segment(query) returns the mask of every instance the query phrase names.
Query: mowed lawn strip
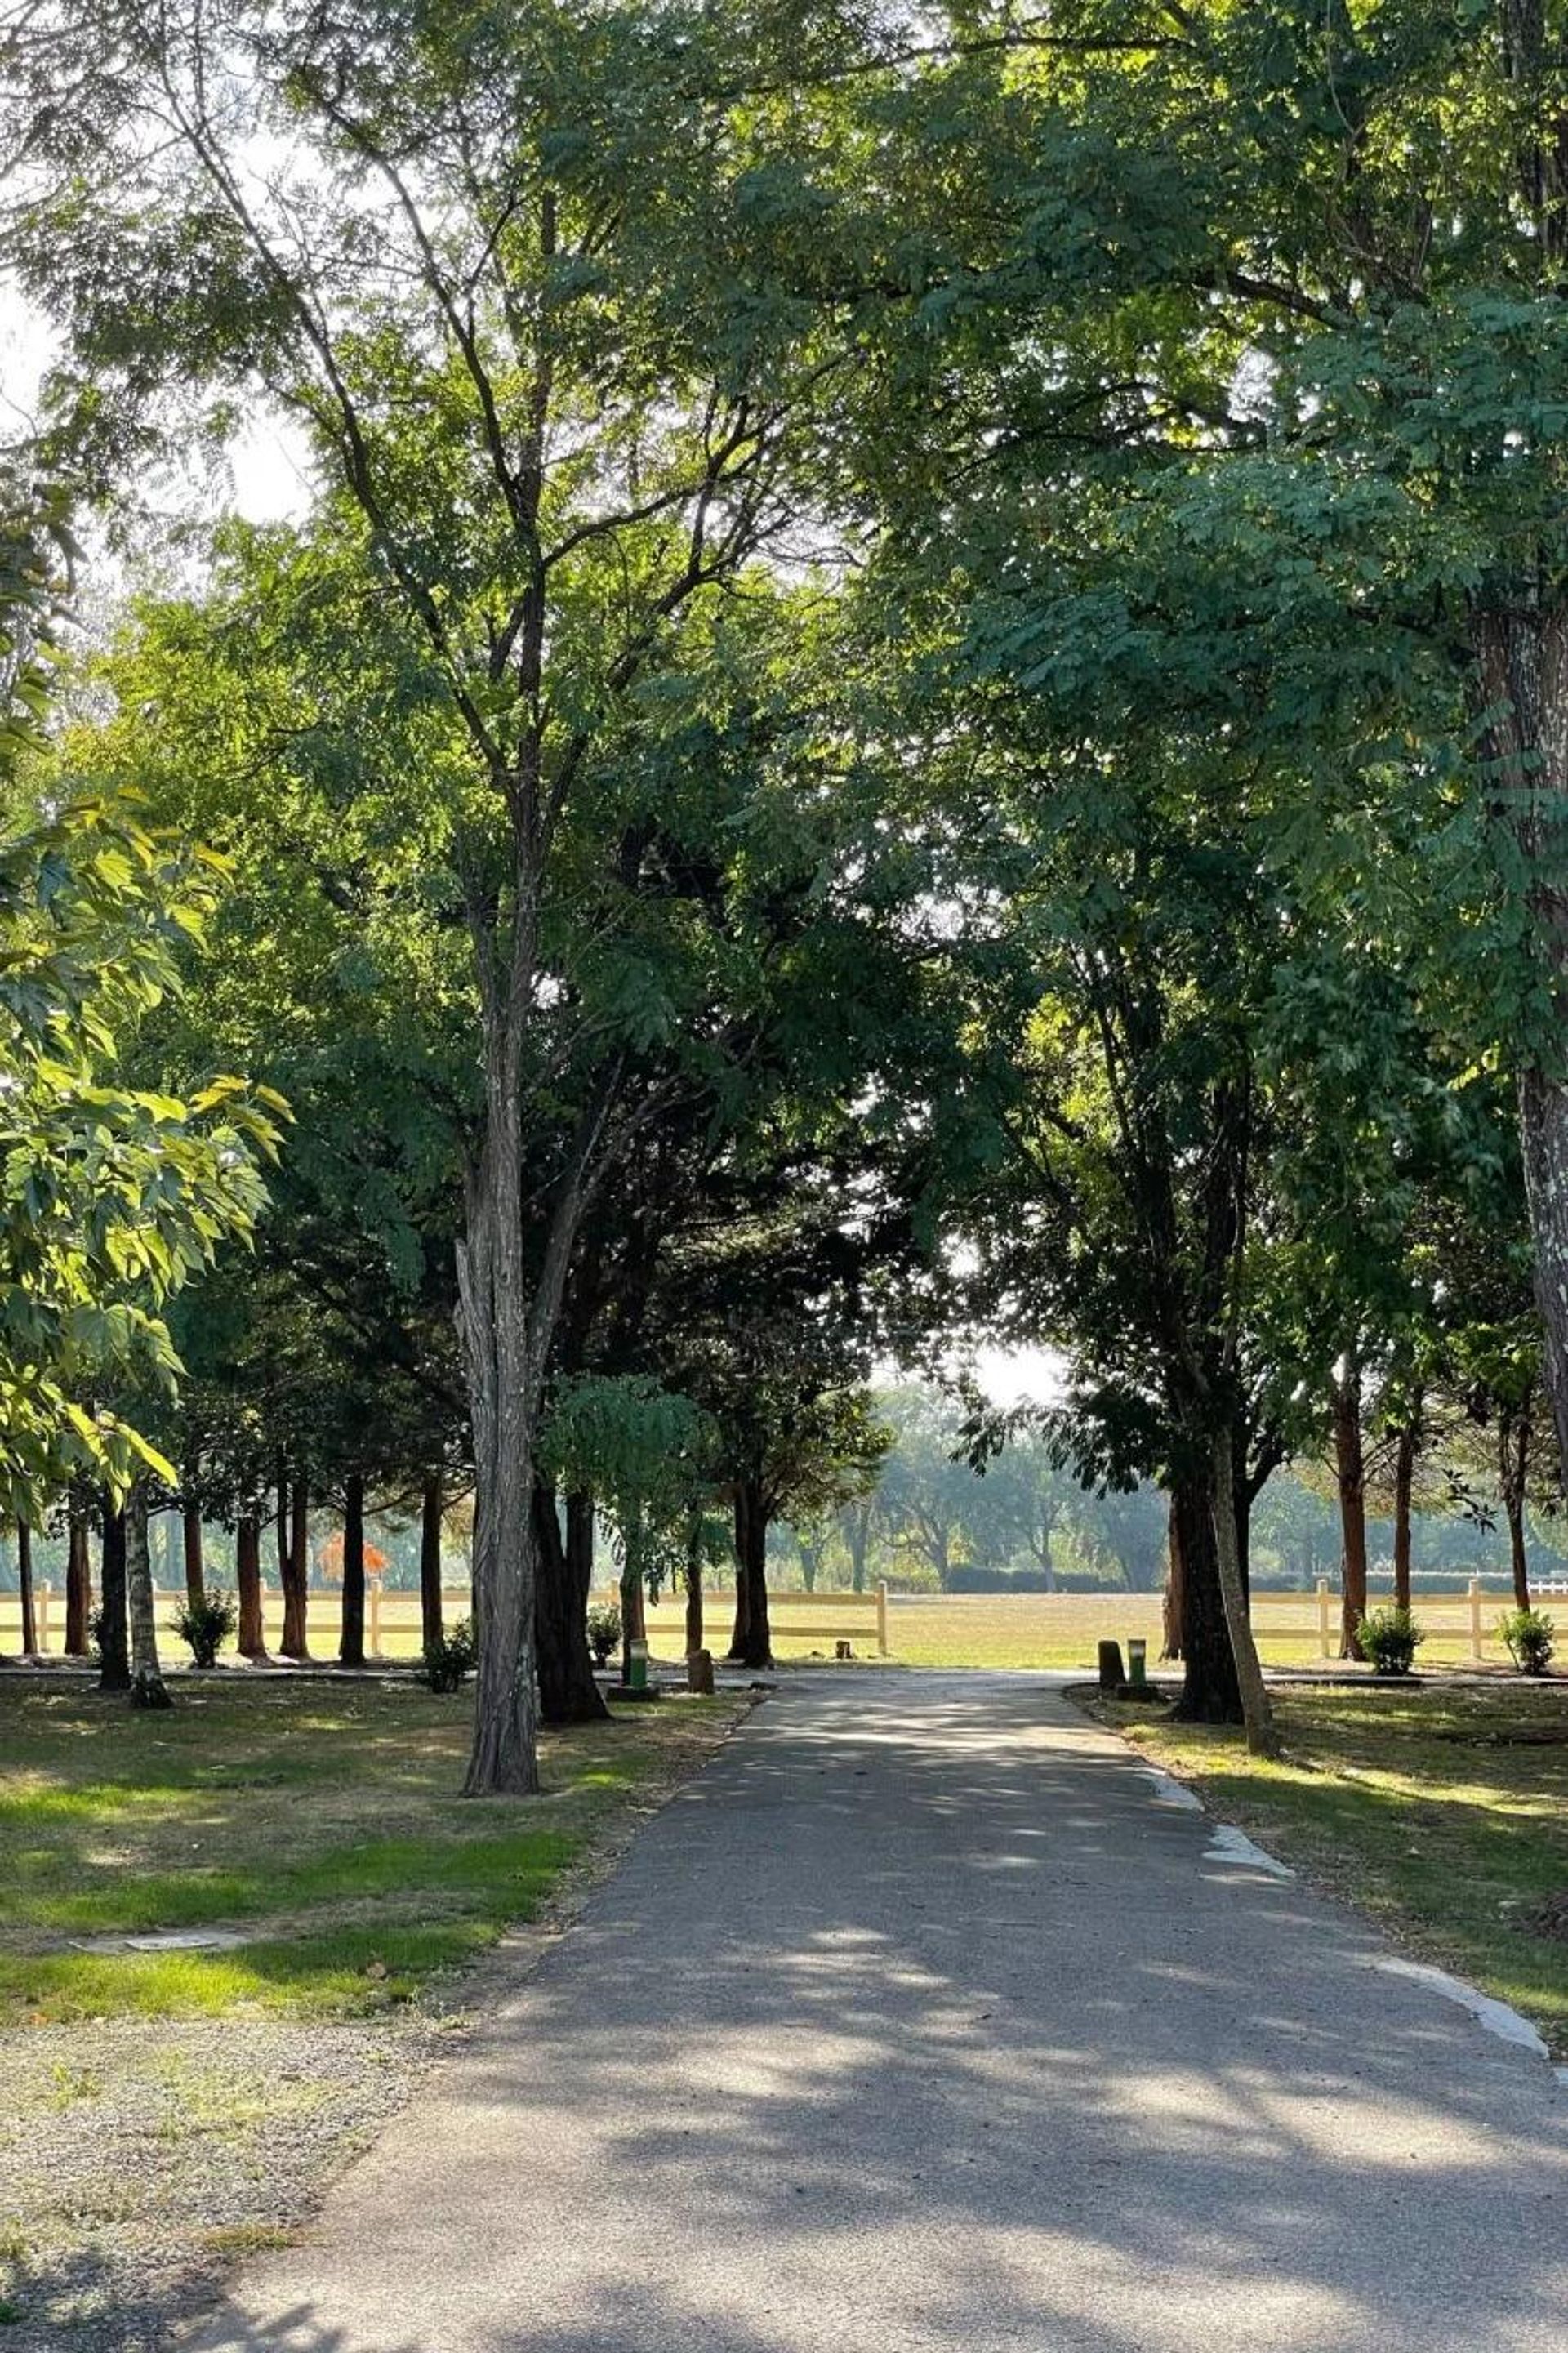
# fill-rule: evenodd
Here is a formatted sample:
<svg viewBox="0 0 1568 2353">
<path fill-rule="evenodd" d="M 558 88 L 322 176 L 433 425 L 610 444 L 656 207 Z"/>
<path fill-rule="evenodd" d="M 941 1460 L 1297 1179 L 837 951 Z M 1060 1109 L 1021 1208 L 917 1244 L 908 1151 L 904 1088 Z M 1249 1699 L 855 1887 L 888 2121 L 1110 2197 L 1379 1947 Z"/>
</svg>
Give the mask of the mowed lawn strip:
<svg viewBox="0 0 1568 2353">
<path fill-rule="evenodd" d="M 1238 1824 L 1318 1883 L 1372 1915 L 1409 1952 L 1464 1975 L 1535 2022 L 1557 2056 L 1568 2058 L 1568 1681 L 1536 1687 L 1514 1680 L 1486 1690 L 1406 1685 L 1293 1689 L 1274 1698 L 1288 1755 L 1278 1766 L 1248 1758 L 1237 1735 L 1102 1703 L 1099 1710 L 1150 1757 L 1192 1783 L 1214 1816 Z"/>
<path fill-rule="evenodd" d="M 361 2016 L 413 1996 L 430 1975 L 474 1956 L 513 1922 L 526 1920 L 616 1808 L 703 1750 L 736 1713 L 736 1702 L 673 1701 L 616 1724 L 549 1736 L 542 1753 L 546 1794 L 537 1800 L 468 1802 L 458 1796 L 469 1735 L 469 1702 L 405 1687 L 240 1679 L 184 1686 L 168 1715 L 140 1715 L 84 1687 L 7 1683 L 0 1696 L 0 2027 L 127 2014 L 174 2018 L 261 2007 L 298 2016 Z M 197 1928 L 229 1929 L 247 1941 L 228 1951 L 141 1954 L 79 1948 L 99 1938 Z"/>
</svg>

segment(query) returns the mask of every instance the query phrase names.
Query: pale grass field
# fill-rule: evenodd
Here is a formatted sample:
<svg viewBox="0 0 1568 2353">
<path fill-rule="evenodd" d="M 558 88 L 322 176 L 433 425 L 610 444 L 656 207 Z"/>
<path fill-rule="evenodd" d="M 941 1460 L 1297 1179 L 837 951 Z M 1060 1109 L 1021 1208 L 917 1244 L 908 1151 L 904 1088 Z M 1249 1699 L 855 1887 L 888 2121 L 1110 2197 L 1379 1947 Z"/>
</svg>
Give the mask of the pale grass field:
<svg viewBox="0 0 1568 2353">
<path fill-rule="evenodd" d="M 1158 1594 L 889 1596 L 889 1651 L 893 1662 L 914 1666 L 1092 1669 L 1100 1639 L 1145 1639 L 1153 1665 L 1161 1641 L 1161 1602 Z M 789 1592 L 772 1598 L 774 1653 L 784 1660 L 833 1653 L 836 1633 L 850 1639 L 858 1660 L 876 1656 L 874 1597 Z M 1261 1654 L 1268 1664 L 1310 1664 L 1323 1656 L 1315 1594 L 1260 1594 L 1253 1611 Z M 1465 1596 L 1419 1601 L 1415 1614 L 1429 1634 L 1419 1662 L 1430 1665 L 1464 1662 L 1471 1659 L 1469 1604 Z M 420 1648 L 418 1596 L 398 1590 L 383 1594 L 380 1610 L 380 1654 L 391 1660 L 412 1660 Z M 310 1628 L 313 1655 L 329 1662 L 337 1652 L 338 1594 L 328 1590 L 310 1594 Z M 684 1648 L 682 1608 L 667 1602 L 648 1611 L 650 1641 L 656 1657 L 678 1658 Z M 1480 1603 L 1484 1656 L 1489 1663 L 1507 1660 L 1497 1632 L 1506 1597 L 1489 1592 Z M 716 1653 L 727 1647 L 733 1594 L 721 1590 L 707 1597 L 707 1635 Z M 21 1638 L 16 1596 L 0 1595 L 0 1652 L 15 1652 Z M 182 1646 L 165 1629 L 178 1604 L 173 1592 L 159 1596 L 160 1633 L 167 1663 L 184 1659 Z M 58 1653 L 63 1635 L 64 1602 L 58 1589 L 48 1601 L 47 1651 Z M 269 1588 L 265 1617 L 269 1642 L 280 1633 L 280 1603 Z M 454 1588 L 445 1597 L 449 1620 L 467 1612 L 467 1592 Z M 1568 1636 L 1568 1600 L 1543 1604 L 1556 1610 Z M 1332 1647 L 1337 1648 L 1338 1597 L 1332 1599 Z"/>
</svg>

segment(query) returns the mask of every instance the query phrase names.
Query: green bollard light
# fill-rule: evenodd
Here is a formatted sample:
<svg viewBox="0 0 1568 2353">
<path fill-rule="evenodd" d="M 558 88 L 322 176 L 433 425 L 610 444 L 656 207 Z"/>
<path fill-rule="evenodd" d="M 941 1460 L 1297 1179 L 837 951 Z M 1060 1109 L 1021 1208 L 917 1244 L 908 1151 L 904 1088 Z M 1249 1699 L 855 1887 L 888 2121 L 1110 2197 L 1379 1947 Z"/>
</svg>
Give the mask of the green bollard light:
<svg viewBox="0 0 1568 2353">
<path fill-rule="evenodd" d="M 1140 1638 L 1128 1638 L 1128 1682 L 1132 1688 L 1146 1687 L 1146 1640 Z"/>
</svg>

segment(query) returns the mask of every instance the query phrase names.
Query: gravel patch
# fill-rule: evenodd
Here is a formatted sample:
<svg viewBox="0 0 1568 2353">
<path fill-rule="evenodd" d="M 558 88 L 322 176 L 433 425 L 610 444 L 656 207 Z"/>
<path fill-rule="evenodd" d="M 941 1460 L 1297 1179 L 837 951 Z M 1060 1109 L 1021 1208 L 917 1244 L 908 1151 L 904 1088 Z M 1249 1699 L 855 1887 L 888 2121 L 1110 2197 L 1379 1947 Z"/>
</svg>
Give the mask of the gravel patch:
<svg viewBox="0 0 1568 2353">
<path fill-rule="evenodd" d="M 22 2030 L 0 2037 L 0 2077 L 7 2089 L 0 2138 L 0 2307 L 11 2320 L 2 2341 L 10 2353 L 155 2353 L 170 2326 L 208 2300 L 235 2256 L 286 2242 L 311 2212 L 328 2179 L 396 2113 L 456 2023 L 410 2011 L 403 2017 L 344 2023 L 220 2020 L 152 2022 L 132 2020 Z"/>
</svg>

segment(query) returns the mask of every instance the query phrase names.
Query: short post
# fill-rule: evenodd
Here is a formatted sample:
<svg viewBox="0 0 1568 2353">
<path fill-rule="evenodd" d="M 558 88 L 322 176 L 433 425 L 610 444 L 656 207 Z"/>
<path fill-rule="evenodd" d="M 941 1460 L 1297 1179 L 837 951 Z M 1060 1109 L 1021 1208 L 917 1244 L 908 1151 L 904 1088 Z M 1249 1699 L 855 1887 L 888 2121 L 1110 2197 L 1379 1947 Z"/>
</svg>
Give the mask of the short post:
<svg viewBox="0 0 1568 2353">
<path fill-rule="evenodd" d="M 381 1614 L 383 1586 L 383 1577 L 374 1574 L 369 1579 L 369 1602 L 368 1649 L 371 1656 L 379 1657 L 381 1653 Z"/>
<path fill-rule="evenodd" d="M 705 1647 L 687 1653 L 688 1690 L 693 1694 L 712 1696 L 715 1689 L 712 1653 Z"/>
<path fill-rule="evenodd" d="M 1146 1640 L 1142 1638 L 1130 1637 L 1127 1643 L 1128 1682 L 1134 1688 L 1143 1688 L 1146 1684 Z"/>
<path fill-rule="evenodd" d="M 1481 1603 L 1481 1585 L 1479 1577 L 1472 1576 L 1468 1588 L 1471 1656 L 1474 1661 L 1481 1661 L 1483 1657 Z"/>
<path fill-rule="evenodd" d="M 648 1658 L 647 1644 L 645 1639 L 633 1638 L 627 1643 L 627 1688 L 639 1691 L 647 1688 L 648 1673 Z"/>
<path fill-rule="evenodd" d="M 42 1580 L 36 1589 L 36 1634 L 37 1651 L 43 1653 L 48 1648 L 48 1608 L 52 1588 L 48 1580 Z"/>
<path fill-rule="evenodd" d="M 1320 1577 L 1316 1581 L 1320 1645 L 1320 1656 L 1326 1658 L 1330 1656 L 1332 1635 L 1332 1624 L 1330 1586 L 1327 1577 Z"/>
<path fill-rule="evenodd" d="M 888 1625 L 888 1587 L 885 1579 L 879 1579 L 876 1589 L 878 1653 L 884 1658 L 889 1655 Z"/>
<path fill-rule="evenodd" d="M 1121 1690 L 1126 1680 L 1120 1642 L 1111 1639 L 1100 1639 L 1098 1643 L 1098 1678 L 1100 1691 L 1113 1694 Z"/>
</svg>

